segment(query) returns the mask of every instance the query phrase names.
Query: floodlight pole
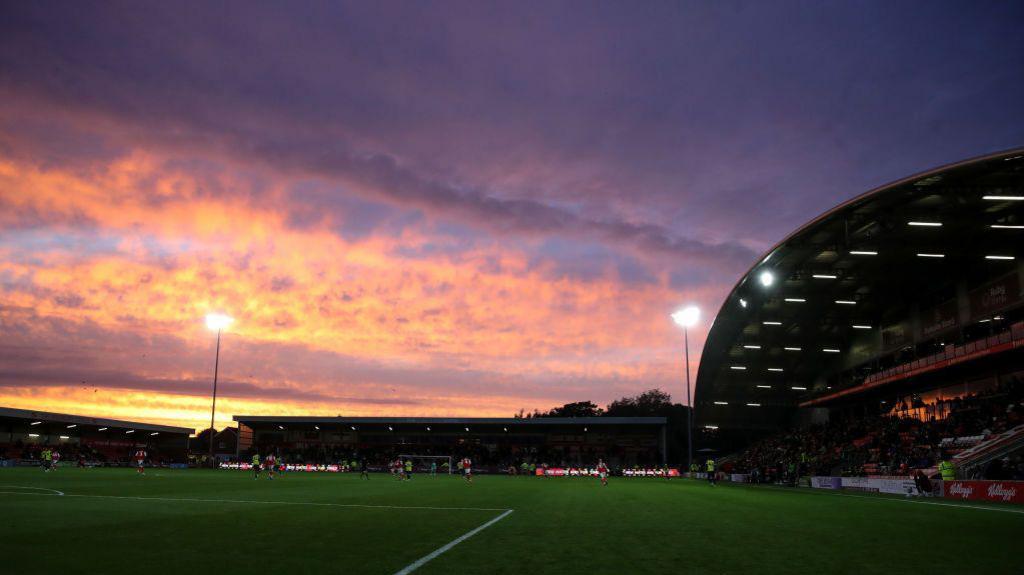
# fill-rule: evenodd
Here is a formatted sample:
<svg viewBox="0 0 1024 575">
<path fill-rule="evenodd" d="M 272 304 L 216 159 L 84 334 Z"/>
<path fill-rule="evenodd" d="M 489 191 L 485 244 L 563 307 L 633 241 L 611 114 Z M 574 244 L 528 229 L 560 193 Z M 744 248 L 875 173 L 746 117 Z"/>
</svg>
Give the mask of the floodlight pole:
<svg viewBox="0 0 1024 575">
<path fill-rule="evenodd" d="M 215 360 L 215 369 L 213 381 L 212 403 L 211 412 L 211 419 L 209 443 L 209 454 L 211 466 L 215 468 L 214 449 L 214 422 L 216 402 L 219 365 L 219 352 L 221 333 L 221 328 L 217 329 L 217 338 Z"/>
<path fill-rule="evenodd" d="M 687 430 L 688 446 L 687 465 L 686 472 L 689 473 L 692 469 L 693 450 L 692 439 L 692 403 L 690 385 L 690 375 L 688 349 L 688 329 L 683 325 L 684 335 L 684 348 L 686 379 L 687 407 Z"/>
</svg>

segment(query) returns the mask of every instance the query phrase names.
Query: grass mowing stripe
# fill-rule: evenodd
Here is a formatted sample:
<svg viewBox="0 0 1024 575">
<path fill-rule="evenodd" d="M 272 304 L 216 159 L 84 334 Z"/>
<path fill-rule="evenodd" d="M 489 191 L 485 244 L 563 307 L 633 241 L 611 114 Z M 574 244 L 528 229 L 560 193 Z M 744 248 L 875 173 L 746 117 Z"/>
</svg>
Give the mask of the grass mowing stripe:
<svg viewBox="0 0 1024 575">
<path fill-rule="evenodd" d="M 511 508 L 500 515 L 464 534 L 452 541 L 421 558 L 395 573 L 395 575 L 407 575 L 462 542 L 503 519 L 513 512 Z"/>
<path fill-rule="evenodd" d="M 347 504 L 316 502 L 264 501 L 256 500 L 209 499 L 193 498 L 175 498 L 128 496 L 77 494 L 66 494 L 52 489 L 56 493 L 8 492 L 0 492 L 4 494 L 57 496 L 68 497 L 117 499 L 151 501 L 201 502 L 214 503 L 284 505 L 317 506 L 352 508 L 384 509 L 417 510 L 466 511 L 506 511 L 510 512 L 513 510 L 502 508 L 452 507 L 411 506 L 376 505 L 362 504 Z"/>
</svg>

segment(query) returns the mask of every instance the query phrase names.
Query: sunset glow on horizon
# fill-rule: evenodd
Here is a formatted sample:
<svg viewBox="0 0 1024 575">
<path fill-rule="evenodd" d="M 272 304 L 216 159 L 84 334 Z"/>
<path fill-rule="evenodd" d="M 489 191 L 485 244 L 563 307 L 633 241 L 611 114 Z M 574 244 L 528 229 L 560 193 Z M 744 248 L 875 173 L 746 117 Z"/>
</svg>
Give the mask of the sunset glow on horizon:
<svg viewBox="0 0 1024 575">
<path fill-rule="evenodd" d="M 726 294 L 758 257 L 798 225 L 875 185 L 953 160 L 1019 144 L 1016 123 L 987 109 L 1020 116 L 1021 84 L 991 70 L 1020 69 L 1001 60 L 986 68 L 975 61 L 1020 58 L 1010 45 L 964 46 L 936 39 L 944 67 L 928 66 L 938 57 L 879 46 L 896 71 L 879 71 L 889 83 L 907 68 L 918 71 L 876 95 L 856 56 L 832 37 L 829 50 L 815 50 L 823 25 L 866 26 L 856 13 L 765 25 L 759 8 L 734 14 L 711 7 L 681 13 L 667 5 L 644 11 L 547 7 L 526 17 L 490 13 L 473 4 L 449 11 L 366 4 L 299 17 L 281 5 L 260 17 L 232 10 L 208 15 L 173 6 L 63 6 L 60 11 L 35 3 L 4 7 L 0 44 L 0 406 L 207 428 L 216 336 L 204 323 L 211 312 L 234 317 L 221 339 L 216 427 L 230 425 L 232 415 L 506 416 L 588 399 L 600 404 L 657 387 L 683 399 L 683 334 L 668 315 L 684 304 L 699 306 L 702 318 L 689 330 L 691 373 L 695 375 L 705 336 Z M 759 38 L 765 28 L 800 42 L 766 44 L 758 58 L 735 53 L 731 35 Z M 984 90 L 941 98 L 948 74 L 972 78 Z M 1010 42 L 995 15 L 976 23 Z M 731 20 L 721 38 L 701 31 L 720 19 Z M 873 24 L 903 32 L 904 14 Z M 945 38 L 953 22 L 926 27 L 931 38 Z M 865 88 L 852 94 L 844 86 L 855 79 Z M 749 97 L 751 77 L 761 93 Z"/>
</svg>

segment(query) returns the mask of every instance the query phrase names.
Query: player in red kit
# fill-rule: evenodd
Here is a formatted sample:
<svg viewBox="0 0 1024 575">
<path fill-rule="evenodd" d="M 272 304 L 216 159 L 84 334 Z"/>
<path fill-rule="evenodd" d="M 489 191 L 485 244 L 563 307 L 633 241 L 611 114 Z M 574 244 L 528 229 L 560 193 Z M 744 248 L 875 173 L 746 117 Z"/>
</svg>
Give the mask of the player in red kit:
<svg viewBox="0 0 1024 575">
<path fill-rule="evenodd" d="M 147 453 L 144 449 L 141 448 L 136 451 L 134 456 L 136 460 L 137 466 L 137 473 L 144 476 L 144 461 L 146 457 Z"/>
<path fill-rule="evenodd" d="M 267 455 L 267 456 L 264 462 L 264 465 L 268 473 L 269 480 L 273 480 L 276 466 L 276 458 L 273 452 Z"/>
<path fill-rule="evenodd" d="M 470 457 L 466 457 L 461 460 L 464 478 L 468 481 L 466 482 L 472 483 L 472 463 Z"/>
<path fill-rule="evenodd" d="M 596 469 L 600 478 L 601 482 L 603 486 L 607 486 L 608 482 L 609 469 L 607 465 L 602 461 L 604 460 L 599 459 Z"/>
</svg>

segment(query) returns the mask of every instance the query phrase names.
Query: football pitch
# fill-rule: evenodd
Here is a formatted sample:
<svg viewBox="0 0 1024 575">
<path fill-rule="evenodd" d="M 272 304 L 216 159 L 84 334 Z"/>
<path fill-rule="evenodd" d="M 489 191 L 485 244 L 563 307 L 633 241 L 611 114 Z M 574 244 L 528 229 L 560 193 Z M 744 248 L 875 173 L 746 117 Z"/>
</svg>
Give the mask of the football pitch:
<svg viewBox="0 0 1024 575">
<path fill-rule="evenodd" d="M 614 479 L 603 489 L 596 479 L 478 476 L 471 486 L 456 476 L 417 476 L 405 483 L 377 473 L 367 482 L 355 474 L 291 473 L 271 481 L 242 471 L 150 470 L 142 477 L 130 469 L 63 469 L 47 474 L 36 468 L 0 468 L 0 573 L 198 574 L 263 573 L 589 573 L 1020 573 L 1024 508 L 836 493 L 817 490 L 720 485 L 680 479 Z"/>
</svg>

